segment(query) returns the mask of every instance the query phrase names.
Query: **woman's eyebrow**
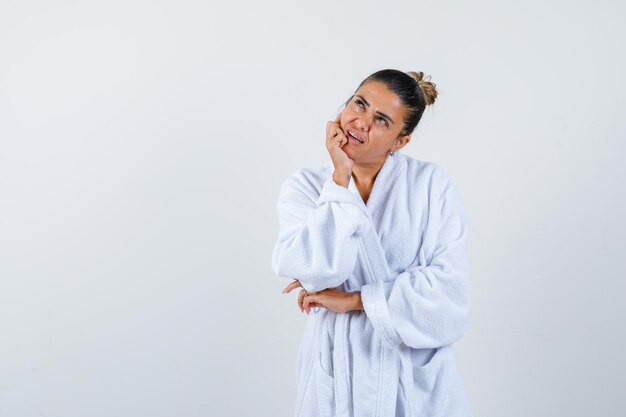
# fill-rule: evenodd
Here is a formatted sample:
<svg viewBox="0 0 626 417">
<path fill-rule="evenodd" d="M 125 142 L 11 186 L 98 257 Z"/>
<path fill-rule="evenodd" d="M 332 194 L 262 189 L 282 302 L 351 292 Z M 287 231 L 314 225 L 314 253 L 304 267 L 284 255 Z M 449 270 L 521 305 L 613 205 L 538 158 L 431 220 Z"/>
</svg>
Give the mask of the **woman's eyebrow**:
<svg viewBox="0 0 626 417">
<path fill-rule="evenodd" d="M 387 119 L 393 124 L 395 124 L 395 122 L 387 115 L 379 111 L 376 111 L 376 113 L 383 117 Z M 370 103 L 362 96 L 357 94 L 356 96 L 360 98 L 368 108 L 370 105 Z"/>
</svg>

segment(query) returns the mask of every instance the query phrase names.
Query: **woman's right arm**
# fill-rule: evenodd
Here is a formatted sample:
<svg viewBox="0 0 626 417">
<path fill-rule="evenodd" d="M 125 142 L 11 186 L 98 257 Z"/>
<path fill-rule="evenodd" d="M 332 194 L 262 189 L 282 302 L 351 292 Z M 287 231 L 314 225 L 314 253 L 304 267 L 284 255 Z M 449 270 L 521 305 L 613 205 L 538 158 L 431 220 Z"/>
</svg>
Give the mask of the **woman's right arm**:
<svg viewBox="0 0 626 417">
<path fill-rule="evenodd" d="M 272 254 L 272 268 L 277 275 L 299 280 L 306 291 L 313 292 L 336 287 L 345 281 L 353 271 L 357 254 L 357 234 L 366 227 L 372 227 L 365 206 L 359 196 L 330 179 L 325 182 L 318 197 L 306 177 L 302 169 L 284 182 L 281 188 L 277 205 L 279 224 L 279 235 Z"/>
<path fill-rule="evenodd" d="M 272 268 L 276 274 L 299 280 L 306 291 L 313 292 L 338 286 L 350 276 L 356 262 L 357 246 L 356 235 L 361 227 L 371 227 L 371 221 L 363 200 L 347 188 L 354 163 L 341 148 L 347 141 L 340 124 L 341 112 L 334 121 L 329 121 L 326 125 L 326 147 L 335 167 L 332 178 L 326 180 L 318 197 L 302 170 L 287 179 L 282 185 L 277 205 L 279 226 L 278 238 L 272 256 Z"/>
</svg>

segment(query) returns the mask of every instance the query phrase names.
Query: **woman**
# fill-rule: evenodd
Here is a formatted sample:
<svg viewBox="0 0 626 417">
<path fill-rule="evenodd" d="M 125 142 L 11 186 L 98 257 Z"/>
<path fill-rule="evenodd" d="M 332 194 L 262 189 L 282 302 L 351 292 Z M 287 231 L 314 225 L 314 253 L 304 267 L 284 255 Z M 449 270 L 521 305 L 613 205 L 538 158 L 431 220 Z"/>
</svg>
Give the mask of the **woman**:
<svg viewBox="0 0 626 417">
<path fill-rule="evenodd" d="M 459 340 L 467 328 L 470 309 L 470 295 L 466 216 L 459 193 L 446 173 L 435 163 L 415 159 L 397 152 L 407 144 L 427 105 L 432 104 L 437 96 L 436 86 L 420 73 L 385 69 L 370 75 L 359 86 L 335 120 L 327 123 L 326 144 L 332 162 L 316 169 L 300 169 L 284 181 L 277 204 L 280 230 L 272 256 L 272 267 L 276 274 L 294 280 L 282 292 L 301 287 L 297 301 L 301 310 L 310 314 L 296 360 L 298 390 L 295 416 L 353 416 L 357 417 L 426 416 L 467 417 L 472 415 L 451 344 Z"/>
</svg>

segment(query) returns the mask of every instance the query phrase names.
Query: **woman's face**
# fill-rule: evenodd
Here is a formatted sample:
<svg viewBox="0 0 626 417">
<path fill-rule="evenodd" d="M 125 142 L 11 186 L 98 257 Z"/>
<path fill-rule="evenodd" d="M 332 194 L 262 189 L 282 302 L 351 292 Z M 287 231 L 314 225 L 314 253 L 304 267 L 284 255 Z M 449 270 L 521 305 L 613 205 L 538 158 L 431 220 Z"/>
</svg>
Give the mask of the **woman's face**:
<svg viewBox="0 0 626 417">
<path fill-rule="evenodd" d="M 398 96 L 390 90 L 381 82 L 372 81 L 364 84 L 356 92 L 341 113 L 340 120 L 340 125 L 348 141 L 343 145 L 342 149 L 353 161 L 361 163 L 378 163 L 386 158 L 386 153 L 403 147 L 410 139 L 409 135 L 400 136 L 404 123 L 404 114 L 405 110 Z M 362 143 L 351 137 L 352 132 Z"/>
</svg>

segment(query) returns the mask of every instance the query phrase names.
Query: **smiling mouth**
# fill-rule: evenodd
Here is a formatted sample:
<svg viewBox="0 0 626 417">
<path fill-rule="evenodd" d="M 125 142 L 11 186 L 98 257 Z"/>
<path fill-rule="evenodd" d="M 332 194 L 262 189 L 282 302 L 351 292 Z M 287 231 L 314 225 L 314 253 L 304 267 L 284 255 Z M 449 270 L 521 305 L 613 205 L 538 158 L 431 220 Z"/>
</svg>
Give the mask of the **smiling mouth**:
<svg viewBox="0 0 626 417">
<path fill-rule="evenodd" d="M 360 139 L 355 136 L 349 131 L 348 130 L 348 135 L 353 138 L 357 141 L 361 143 L 364 143 L 364 141 Z"/>
</svg>

